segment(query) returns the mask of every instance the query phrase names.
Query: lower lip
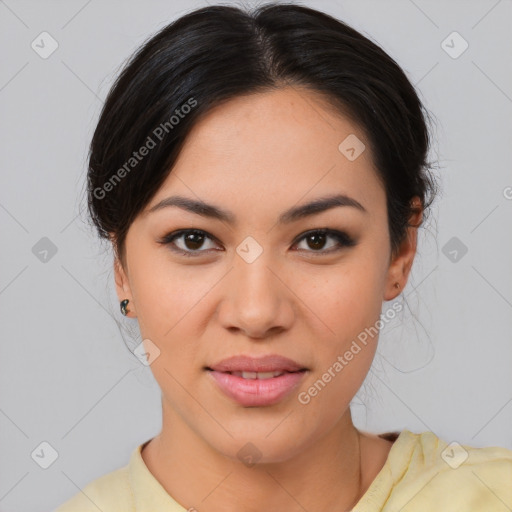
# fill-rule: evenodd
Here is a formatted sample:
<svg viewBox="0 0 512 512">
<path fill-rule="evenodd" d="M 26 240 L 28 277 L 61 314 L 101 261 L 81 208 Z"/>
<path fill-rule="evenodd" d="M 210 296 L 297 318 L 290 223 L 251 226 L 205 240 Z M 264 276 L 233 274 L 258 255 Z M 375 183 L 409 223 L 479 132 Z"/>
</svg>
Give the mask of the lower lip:
<svg viewBox="0 0 512 512">
<path fill-rule="evenodd" d="M 305 373 L 305 371 L 285 373 L 282 375 L 268 379 L 247 379 L 227 373 L 211 370 L 208 371 L 216 382 L 221 390 L 229 397 L 244 406 L 265 406 L 277 403 L 290 393 L 299 383 Z"/>
</svg>

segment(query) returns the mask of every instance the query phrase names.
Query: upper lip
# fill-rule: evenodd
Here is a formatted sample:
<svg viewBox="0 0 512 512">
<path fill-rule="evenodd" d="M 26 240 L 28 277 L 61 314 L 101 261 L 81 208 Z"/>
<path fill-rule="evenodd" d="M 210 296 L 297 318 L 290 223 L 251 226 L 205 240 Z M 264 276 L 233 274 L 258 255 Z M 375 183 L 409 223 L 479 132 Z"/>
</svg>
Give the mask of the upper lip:
<svg viewBox="0 0 512 512">
<path fill-rule="evenodd" d="M 289 358 L 276 354 L 272 354 L 257 358 L 244 355 L 239 355 L 227 358 L 207 367 L 209 369 L 221 372 L 263 372 L 282 371 L 293 372 L 308 369 Z"/>
</svg>

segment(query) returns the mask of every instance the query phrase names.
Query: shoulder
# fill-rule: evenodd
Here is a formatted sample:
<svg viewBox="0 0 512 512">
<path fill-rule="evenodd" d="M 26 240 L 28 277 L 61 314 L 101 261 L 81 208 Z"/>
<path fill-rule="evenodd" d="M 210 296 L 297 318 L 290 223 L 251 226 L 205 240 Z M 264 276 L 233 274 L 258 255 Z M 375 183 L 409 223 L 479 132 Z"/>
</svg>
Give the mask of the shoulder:
<svg viewBox="0 0 512 512">
<path fill-rule="evenodd" d="M 410 443 L 405 443 L 406 450 L 403 469 L 403 479 L 396 485 L 396 489 L 407 489 L 408 505 L 403 510 L 422 510 L 427 507 L 443 511 L 447 506 L 465 511 L 490 510 L 503 510 L 512 507 L 512 450 L 498 446 L 477 447 L 455 441 L 447 441 L 428 431 L 417 434 L 405 431 Z"/>
<path fill-rule="evenodd" d="M 446 440 L 430 431 L 414 433 L 406 429 L 399 433 L 390 450 L 384 465 L 354 509 L 354 512 L 368 512 L 400 510 L 402 512 L 452 512 L 457 509 L 466 512 L 501 512 L 505 510 L 512 510 L 512 450 L 498 446 L 477 447 L 451 440 Z"/>
<path fill-rule="evenodd" d="M 89 483 L 80 491 L 67 501 L 54 510 L 54 512 L 98 512 L 98 510 L 105 512 L 111 512 L 131 510 L 133 506 L 132 496 L 129 484 L 128 471 L 128 466 L 125 466 L 104 475 Z"/>
</svg>

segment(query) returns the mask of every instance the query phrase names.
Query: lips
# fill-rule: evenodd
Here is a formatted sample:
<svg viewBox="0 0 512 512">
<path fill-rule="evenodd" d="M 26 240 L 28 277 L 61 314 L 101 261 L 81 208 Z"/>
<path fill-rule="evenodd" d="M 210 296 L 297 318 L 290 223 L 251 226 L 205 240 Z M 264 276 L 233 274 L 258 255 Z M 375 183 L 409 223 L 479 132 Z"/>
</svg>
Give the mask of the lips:
<svg viewBox="0 0 512 512">
<path fill-rule="evenodd" d="M 208 367 L 206 369 L 222 372 L 234 373 L 237 372 L 260 373 L 277 372 L 296 372 L 308 369 L 291 359 L 276 354 L 273 354 L 258 358 L 242 355 L 230 357 Z"/>
<path fill-rule="evenodd" d="M 222 392 L 231 399 L 246 407 L 269 406 L 279 402 L 297 388 L 308 369 L 288 358 L 277 355 L 269 355 L 259 358 L 254 358 L 247 356 L 235 356 L 221 361 L 209 367 L 205 368 L 215 383 Z"/>
</svg>

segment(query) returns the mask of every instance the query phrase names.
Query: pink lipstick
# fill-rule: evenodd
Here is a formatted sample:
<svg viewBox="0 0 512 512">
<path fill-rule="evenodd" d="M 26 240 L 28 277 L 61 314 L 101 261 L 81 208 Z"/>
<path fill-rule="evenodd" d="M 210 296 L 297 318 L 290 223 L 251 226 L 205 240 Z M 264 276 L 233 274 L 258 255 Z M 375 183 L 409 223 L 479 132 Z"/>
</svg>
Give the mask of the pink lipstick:
<svg viewBox="0 0 512 512">
<path fill-rule="evenodd" d="M 279 402 L 298 386 L 308 369 L 293 360 L 276 354 L 272 354 L 263 357 L 255 358 L 248 356 L 236 356 L 228 358 L 206 368 L 220 390 L 226 395 L 241 405 L 248 407 L 272 405 Z"/>
</svg>

